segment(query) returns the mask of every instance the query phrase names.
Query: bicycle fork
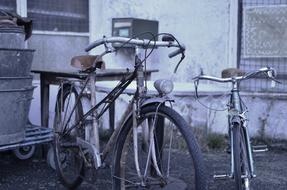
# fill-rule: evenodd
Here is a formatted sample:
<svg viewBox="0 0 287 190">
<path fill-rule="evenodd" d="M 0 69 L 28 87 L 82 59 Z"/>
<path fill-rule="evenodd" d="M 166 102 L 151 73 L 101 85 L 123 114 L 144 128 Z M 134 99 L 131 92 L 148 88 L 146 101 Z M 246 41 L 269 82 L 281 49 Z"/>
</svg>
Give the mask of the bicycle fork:
<svg viewBox="0 0 287 190">
<path fill-rule="evenodd" d="M 136 54 L 135 59 L 137 70 L 137 90 L 135 95 L 135 99 L 132 102 L 132 112 L 133 126 L 132 131 L 133 137 L 133 141 L 134 159 L 136 171 L 138 176 L 141 180 L 141 186 L 145 186 L 145 181 L 147 177 L 148 170 L 152 161 L 153 165 L 154 169 L 155 169 L 158 176 L 162 176 L 158 164 L 158 159 L 156 155 L 156 151 L 154 139 L 154 131 L 156 123 L 156 114 L 155 116 L 151 126 L 149 126 L 150 122 L 149 121 L 147 125 L 144 124 L 146 123 L 141 124 L 142 130 L 141 132 L 143 136 L 143 146 L 148 147 L 148 154 L 146 162 L 146 165 L 143 172 L 142 172 L 140 168 L 139 157 L 139 152 L 138 137 L 139 133 L 138 124 L 138 120 L 140 117 L 141 102 L 140 102 L 144 97 L 146 93 L 146 89 L 144 85 L 144 74 L 142 62 L 139 57 L 140 55 L 139 49 L 136 46 Z"/>
<path fill-rule="evenodd" d="M 148 153 L 145 165 L 144 171 L 142 172 L 140 168 L 139 157 L 138 153 L 139 153 L 138 137 L 139 133 L 138 124 L 138 118 L 136 102 L 134 102 L 133 105 L 133 112 L 132 110 L 133 116 L 133 142 L 134 158 L 135 166 L 137 173 L 138 177 L 142 179 L 142 184 L 140 185 L 144 186 L 148 173 L 148 171 L 152 163 L 157 175 L 161 177 L 163 177 L 163 176 L 159 168 L 158 161 L 159 157 L 158 159 L 156 152 L 155 137 L 155 133 L 154 133 L 157 121 L 157 113 L 154 117 L 153 120 L 148 120 L 146 124 L 144 121 L 141 125 L 141 131 L 143 138 L 143 142 L 142 142 L 144 147 L 149 148 L 146 150 Z M 142 146 L 139 147 L 143 148 Z"/>
<path fill-rule="evenodd" d="M 254 163 L 253 159 L 252 150 L 250 139 L 247 127 L 247 123 L 248 121 L 246 115 L 247 111 L 241 112 L 242 108 L 241 101 L 237 87 L 237 83 L 233 83 L 233 88 L 231 97 L 230 101 L 229 116 L 230 120 L 229 121 L 229 134 L 230 138 L 231 154 L 230 163 L 231 161 L 231 170 L 229 176 L 228 174 L 218 175 L 214 175 L 214 178 L 217 179 L 233 178 L 234 176 L 234 150 L 233 146 L 234 142 L 233 135 L 233 127 L 235 123 L 239 124 L 237 126 L 241 127 L 243 132 L 243 140 L 247 143 L 245 144 L 246 148 L 248 165 L 249 171 L 246 171 L 246 174 L 241 178 L 246 178 L 246 179 L 256 177 L 254 169 Z M 245 180 L 246 182 L 245 186 L 249 189 L 249 181 Z"/>
<path fill-rule="evenodd" d="M 252 151 L 250 139 L 247 127 L 247 122 L 248 122 L 246 114 L 248 110 L 242 111 L 242 106 L 241 99 L 239 94 L 239 90 L 237 88 L 237 83 L 233 84 L 232 96 L 231 98 L 232 108 L 236 110 L 234 114 L 231 118 L 231 125 L 232 123 L 233 122 L 238 123 L 241 128 L 243 133 L 242 136 L 243 134 L 244 145 L 246 149 L 247 158 L 249 171 L 247 170 L 245 175 L 244 178 L 252 178 L 256 176 L 254 173 L 254 167 Z M 234 174 L 234 153 L 233 146 L 232 145 L 231 147 L 231 175 L 233 178 Z M 234 142 L 233 135 L 233 131 L 231 127 L 230 131 L 232 133 L 230 134 L 231 138 L 231 146 Z M 230 126 L 232 127 L 233 125 Z"/>
</svg>

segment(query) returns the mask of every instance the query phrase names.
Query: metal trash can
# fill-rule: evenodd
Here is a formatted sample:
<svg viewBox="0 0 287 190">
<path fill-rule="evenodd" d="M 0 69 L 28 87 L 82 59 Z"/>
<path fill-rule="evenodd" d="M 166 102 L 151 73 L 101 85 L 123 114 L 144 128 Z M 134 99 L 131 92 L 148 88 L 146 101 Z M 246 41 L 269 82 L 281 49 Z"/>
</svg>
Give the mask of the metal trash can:
<svg viewBox="0 0 287 190">
<path fill-rule="evenodd" d="M 0 77 L 12 77 L 19 76 L 17 77 L 24 76 L 29 76 L 30 74 L 31 67 L 33 58 L 34 50 L 26 49 L 6 49 L 0 48 Z"/>
<path fill-rule="evenodd" d="M 19 27 L 13 26 L 15 27 L 11 27 L 11 26 L 9 27 L 0 27 L 0 39 L 1 43 L 0 44 L 0 48 L 15 48 L 24 49 L 25 47 L 25 42 L 24 44 L 25 36 L 23 29 Z"/>
<path fill-rule="evenodd" d="M 25 40 L 26 40 L 31 36 L 32 32 L 32 20 L 25 18 L 22 17 L 14 13 L 11 13 L 0 9 L 0 48 L 24 49 L 25 47 Z"/>
<path fill-rule="evenodd" d="M 0 145 L 7 144 L 17 143 L 23 141 L 25 136 L 25 127 L 27 123 L 28 119 L 28 115 L 33 94 L 34 87 L 30 87 L 28 88 L 16 89 L 0 90 L 0 123 L 1 121 L 0 128 Z"/>
<path fill-rule="evenodd" d="M 0 77 L 0 90 L 13 89 L 17 89 L 29 87 L 31 86 L 33 78 L 33 76 L 29 75 L 31 76 L 15 77 Z"/>
<path fill-rule="evenodd" d="M 0 10 L 0 84 L 0 145 L 18 143 L 24 140 L 25 136 L 25 129 L 28 122 L 28 116 L 34 88 L 32 85 L 32 77 L 30 73 L 33 57 L 34 50 L 25 49 L 25 40 L 31 36 L 32 28 L 32 24 L 31 20 L 23 18 L 18 15 Z"/>
</svg>

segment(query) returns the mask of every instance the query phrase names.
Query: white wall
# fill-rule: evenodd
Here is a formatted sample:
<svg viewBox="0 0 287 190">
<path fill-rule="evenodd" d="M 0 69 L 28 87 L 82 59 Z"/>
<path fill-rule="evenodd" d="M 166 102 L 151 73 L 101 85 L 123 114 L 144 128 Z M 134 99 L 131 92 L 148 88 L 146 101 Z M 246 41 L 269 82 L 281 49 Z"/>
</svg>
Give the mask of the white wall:
<svg viewBox="0 0 287 190">
<path fill-rule="evenodd" d="M 37 70 L 52 70 L 50 71 L 59 70 L 74 70 L 70 65 L 71 60 L 73 56 L 81 55 L 85 55 L 86 53 L 84 50 L 88 43 L 89 38 L 87 36 L 67 35 L 61 34 L 63 35 L 55 35 L 45 34 L 40 32 L 40 34 L 33 34 L 29 40 L 28 45 L 30 49 L 35 49 L 34 57 L 32 65 L 32 69 Z"/>
<path fill-rule="evenodd" d="M 242 93 L 241 97 L 244 102 L 248 108 L 247 116 L 248 120 L 248 130 L 251 136 L 256 137 L 280 139 L 287 139 L 287 133 L 286 126 L 287 120 L 286 116 L 287 112 L 286 110 L 287 102 L 286 104 L 287 96 L 285 95 L 278 95 L 274 96 L 271 94 L 261 94 L 261 95 L 249 93 Z M 228 115 L 227 111 L 219 111 L 209 110 L 204 107 L 198 103 L 193 96 L 186 96 L 184 97 L 176 97 L 176 109 L 178 109 L 187 122 L 192 126 L 207 132 L 213 132 L 227 134 L 228 130 Z M 228 103 L 228 96 L 214 96 L 211 94 L 208 96 L 201 96 L 200 101 L 205 105 L 210 107 L 214 109 L 221 109 L 226 108 L 226 104 Z"/>
<path fill-rule="evenodd" d="M 92 16 L 98 15 L 98 17 L 93 19 L 92 29 L 93 33 L 90 40 L 99 38 L 104 35 L 111 36 L 111 24 L 112 18 L 121 17 L 132 17 L 155 20 L 159 20 L 159 32 L 169 32 L 175 35 L 181 42 L 185 43 L 187 48 L 185 60 L 180 67 L 176 76 L 172 74 L 177 58 L 172 60 L 168 59 L 167 55 L 170 50 L 166 49 L 158 49 L 151 58 L 148 64 L 148 68 L 157 68 L 161 71 L 153 75 L 152 79 L 163 78 L 172 78 L 176 81 L 185 82 L 190 82 L 192 77 L 198 74 L 200 68 L 203 68 L 204 72 L 211 75 L 220 76 L 221 70 L 227 67 L 236 67 L 236 64 L 228 62 L 228 60 L 234 60 L 230 52 L 234 51 L 231 46 L 234 44 L 234 34 L 232 34 L 234 22 L 230 22 L 230 4 L 231 0 L 160 0 L 156 1 L 152 0 L 139 1 L 121 0 L 90 0 L 94 6 L 89 9 L 93 11 Z M 280 100 L 278 95 L 270 94 L 265 96 L 249 95 L 244 97 L 249 108 L 250 128 L 251 135 L 260 137 L 263 126 L 265 129 L 265 135 L 270 137 L 287 139 L 286 120 L 284 116 L 285 112 L 286 97 Z M 222 132 L 227 133 L 227 112 L 216 112 L 207 110 L 196 102 L 193 96 L 187 96 L 185 97 L 176 97 L 177 104 L 176 108 L 192 126 L 202 127 L 207 126 L 207 131 Z M 118 68 L 133 67 L 133 58 L 130 51 L 124 50 L 115 55 L 110 56 L 105 59 L 107 63 L 107 68 Z M 39 87 L 35 92 L 30 114 L 31 120 L 37 124 L 40 120 L 39 91 Z M 203 98 L 203 101 L 209 105 L 214 105 L 221 108 L 225 105 L 226 101 L 210 96 Z M 51 97 L 50 114 L 53 115 L 54 98 L 57 88 L 51 89 Z M 123 96 L 117 104 L 116 111 L 125 107 L 127 99 Z M 120 120 L 120 115 L 116 114 L 116 119 Z M 267 119 L 264 125 L 263 119 Z M 107 120 L 103 123 L 107 124 Z"/>
<path fill-rule="evenodd" d="M 206 73 L 215 75 L 219 75 L 222 69 L 227 67 L 228 63 L 229 39 L 229 0 L 179 0 L 175 1 L 159 0 L 132 1 L 128 0 L 107 0 L 101 2 L 101 18 L 103 19 L 100 26 L 98 26 L 96 37 L 101 37 L 102 35 L 111 36 L 111 24 L 112 18 L 123 17 L 132 17 L 155 20 L 159 20 L 159 32 L 168 32 L 174 34 L 179 40 L 185 44 L 187 49 L 186 54 L 186 59 L 181 65 L 175 78 L 178 81 L 188 81 L 199 72 L 199 68 L 203 68 Z M 161 48 L 154 54 L 149 62 L 148 67 L 160 69 L 160 73 L 156 74 L 154 78 L 159 77 L 169 77 L 173 71 L 175 64 L 179 58 L 170 59 L 166 56 L 171 50 Z M 133 57 L 120 52 L 118 55 L 107 58 L 107 66 L 113 68 L 132 67 Z M 126 63 L 127 60 L 131 62 L 130 64 Z"/>
<path fill-rule="evenodd" d="M 182 42 L 186 45 L 186 58 L 180 67 L 176 75 L 171 75 L 179 57 L 170 60 L 167 55 L 172 50 L 160 48 L 155 51 L 148 63 L 148 68 L 157 69 L 161 71 L 153 75 L 152 79 L 163 78 L 172 78 L 178 81 L 187 82 L 198 73 L 201 66 L 207 74 L 219 75 L 222 69 L 228 66 L 229 36 L 229 0 L 180 0 L 174 1 L 168 0 L 160 0 L 156 1 L 152 0 L 139 1 L 121 0 L 90 0 L 90 17 L 90 28 L 91 34 L 90 40 L 99 38 L 104 35 L 111 36 L 112 18 L 123 17 L 132 17 L 155 20 L 159 20 L 159 32 L 168 32 L 173 34 Z M 133 57 L 127 49 L 117 54 L 105 58 L 108 68 L 124 68 L 128 67 L 133 68 Z M 51 58 L 53 63 L 50 63 L 42 56 L 37 52 L 35 58 L 33 68 L 49 68 L 58 68 L 67 67 L 69 61 L 59 61 L 66 63 L 58 63 L 55 52 Z M 76 54 L 75 49 L 71 50 L 64 46 L 59 55 L 59 60 L 62 60 L 61 55 L 69 56 L 71 51 Z M 37 44 L 37 39 L 40 35 L 32 37 L 30 44 Z M 32 103 L 32 110 L 39 109 L 38 103 Z M 79 51 L 78 55 L 82 53 L 79 48 L 75 48 Z M 37 114 L 32 117 L 40 117 Z M 79 46 L 83 48 L 83 43 Z M 35 100 L 40 99 L 36 96 Z M 39 88 L 35 92 L 39 92 Z M 51 98 L 55 95 L 51 94 Z M 67 55 L 63 52 L 69 53 Z M 43 46 L 39 44 L 37 46 Z"/>
</svg>

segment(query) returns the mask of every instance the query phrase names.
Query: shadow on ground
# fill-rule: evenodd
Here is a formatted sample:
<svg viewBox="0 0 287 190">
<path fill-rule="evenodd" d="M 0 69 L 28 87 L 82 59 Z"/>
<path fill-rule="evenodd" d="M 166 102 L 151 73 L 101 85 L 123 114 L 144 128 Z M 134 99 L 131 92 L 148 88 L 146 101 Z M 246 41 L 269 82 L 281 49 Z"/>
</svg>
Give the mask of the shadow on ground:
<svg viewBox="0 0 287 190">
<path fill-rule="evenodd" d="M 0 189 L 10 190 L 21 189 L 32 190 L 36 189 L 51 190 L 59 189 L 60 190 L 65 189 L 57 179 L 55 171 L 48 167 L 45 160 L 35 158 L 25 161 L 20 161 L 14 158 L 13 154 L 7 153 L 0 153 Z M 287 190 L 287 151 L 269 151 L 271 152 L 261 153 L 255 155 L 255 162 L 257 177 L 252 182 L 252 190 Z M 211 176 L 215 173 L 223 174 L 229 171 L 229 155 L 223 152 L 204 153 L 205 160 L 208 168 L 209 190 L 232 190 L 233 184 L 232 180 L 213 180 Z M 83 183 L 79 189 L 82 190 L 102 189 L 100 190 L 110 189 L 110 169 L 106 168 L 97 174 L 97 181 L 95 177 Z"/>
</svg>

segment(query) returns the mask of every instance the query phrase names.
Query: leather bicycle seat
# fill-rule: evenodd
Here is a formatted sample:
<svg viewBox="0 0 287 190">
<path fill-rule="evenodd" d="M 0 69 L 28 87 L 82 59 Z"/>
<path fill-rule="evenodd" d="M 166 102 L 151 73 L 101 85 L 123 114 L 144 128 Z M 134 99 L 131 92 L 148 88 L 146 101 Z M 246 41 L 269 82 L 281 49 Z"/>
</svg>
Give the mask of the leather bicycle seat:
<svg viewBox="0 0 287 190">
<path fill-rule="evenodd" d="M 76 68 L 81 69 L 83 71 L 88 70 L 94 67 L 97 68 L 101 69 L 105 69 L 105 62 L 100 58 L 96 55 L 97 56 L 89 55 L 83 55 L 81 56 L 76 56 L 72 58 L 71 62 L 71 66 L 75 67 Z"/>
<path fill-rule="evenodd" d="M 245 72 L 239 69 L 235 68 L 226 68 L 228 69 L 224 69 L 221 74 L 222 76 L 222 78 L 230 78 L 234 77 L 241 76 L 245 75 Z"/>
</svg>

